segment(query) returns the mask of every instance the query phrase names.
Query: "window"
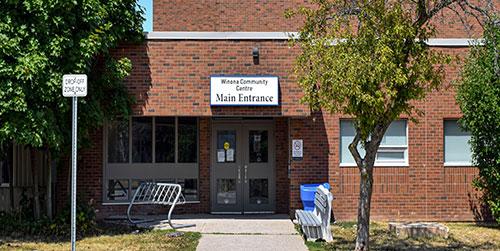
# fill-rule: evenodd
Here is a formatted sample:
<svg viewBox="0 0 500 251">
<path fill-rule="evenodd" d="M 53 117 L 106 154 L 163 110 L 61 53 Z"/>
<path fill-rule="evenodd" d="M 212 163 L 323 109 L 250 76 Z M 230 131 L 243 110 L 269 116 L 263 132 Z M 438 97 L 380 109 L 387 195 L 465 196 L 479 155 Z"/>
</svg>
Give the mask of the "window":
<svg viewBox="0 0 500 251">
<path fill-rule="evenodd" d="M 110 179 L 108 182 L 107 199 L 111 201 L 119 200 L 126 201 L 129 199 L 129 183 L 128 179 L 123 179 L 119 180 Z"/>
<path fill-rule="evenodd" d="M 380 166 L 404 166 L 408 165 L 408 155 L 407 132 L 407 120 L 397 120 L 392 122 L 385 134 L 381 142 L 379 149 L 377 153 L 375 165 Z M 353 121 L 349 120 L 340 120 L 340 162 L 341 166 L 352 166 L 356 164 L 348 148 L 349 145 L 355 137 L 355 130 Z M 358 150 L 363 157 L 366 153 L 359 143 Z"/>
<path fill-rule="evenodd" d="M 152 162 L 152 117 L 132 117 L 132 161 L 135 163 L 148 163 Z"/>
<path fill-rule="evenodd" d="M 236 154 L 236 151 L 238 151 L 236 141 L 236 131 L 234 130 L 220 130 L 218 131 L 217 132 L 217 162 L 227 163 L 229 162 L 233 162 L 233 163 L 237 161 L 235 158 Z M 232 154 L 227 154 L 228 151 L 232 152 Z"/>
<path fill-rule="evenodd" d="M 264 163 L 268 162 L 268 132 L 264 130 L 257 131 L 255 130 L 250 130 L 249 133 L 249 162 L 252 163 L 258 163 L 262 162 Z"/>
<path fill-rule="evenodd" d="M 12 143 L 11 143 L 0 146 L 0 186 L 10 184 L 11 173 L 13 154 L 13 147 Z"/>
<path fill-rule="evenodd" d="M 472 159 L 472 155 L 470 146 L 469 141 L 471 137 L 469 132 L 463 131 L 459 126 L 457 120 L 444 120 L 444 161 L 445 165 L 452 166 L 471 166 Z"/>
<path fill-rule="evenodd" d="M 129 121 L 117 121 L 110 124 L 108 128 L 108 163 L 128 163 L 129 159 L 129 132 L 128 127 L 129 129 Z"/>
<path fill-rule="evenodd" d="M 380 165 L 389 164 L 401 164 L 406 165 L 408 164 L 407 151 L 408 147 L 407 142 L 407 120 L 396 120 L 398 121 L 393 121 L 387 130 L 381 142 L 376 158 L 376 164 L 382 164 Z"/>
<path fill-rule="evenodd" d="M 179 118 L 178 123 L 178 162 L 183 163 L 193 163 L 197 162 L 197 118 Z"/>
<path fill-rule="evenodd" d="M 165 162 L 171 163 L 175 162 L 175 119 L 170 117 L 156 117 L 155 132 L 155 150 L 156 162 L 160 163 Z"/>
<path fill-rule="evenodd" d="M 149 181 L 177 183 L 182 186 L 184 195 L 187 200 L 196 201 L 198 196 L 198 121 L 196 117 L 133 117 L 128 120 L 109 123 L 107 127 L 107 162 L 105 166 L 106 184 L 104 197 L 106 202 L 125 202 L 131 199 L 141 182 Z"/>
</svg>

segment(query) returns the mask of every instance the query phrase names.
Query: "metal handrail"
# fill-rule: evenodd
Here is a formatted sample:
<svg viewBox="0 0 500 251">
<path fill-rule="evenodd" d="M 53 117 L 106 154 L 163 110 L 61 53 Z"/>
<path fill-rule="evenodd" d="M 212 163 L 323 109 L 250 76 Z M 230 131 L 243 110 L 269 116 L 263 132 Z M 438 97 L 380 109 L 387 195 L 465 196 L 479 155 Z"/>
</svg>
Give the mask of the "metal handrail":
<svg viewBox="0 0 500 251">
<path fill-rule="evenodd" d="M 186 200 L 182 193 L 182 188 L 179 184 L 167 183 L 143 182 L 139 186 L 135 192 L 129 205 L 127 211 L 127 218 L 130 223 L 135 224 L 154 221 L 154 219 L 148 220 L 132 220 L 131 214 L 131 210 L 134 204 L 135 203 L 170 206 L 167 218 L 168 222 L 172 229 L 182 228 L 195 226 L 195 224 L 191 224 L 173 225 L 171 221 L 171 216 L 175 206 L 185 204 Z"/>
</svg>

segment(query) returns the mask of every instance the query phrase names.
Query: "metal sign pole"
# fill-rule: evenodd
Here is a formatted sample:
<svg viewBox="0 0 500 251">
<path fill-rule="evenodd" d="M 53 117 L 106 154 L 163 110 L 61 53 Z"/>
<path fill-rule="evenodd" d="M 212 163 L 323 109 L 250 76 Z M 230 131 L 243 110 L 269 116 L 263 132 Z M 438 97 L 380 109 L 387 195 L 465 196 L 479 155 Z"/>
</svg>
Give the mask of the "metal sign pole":
<svg viewBox="0 0 500 251">
<path fill-rule="evenodd" d="M 74 251 L 76 250 L 76 209 L 77 171 L 77 103 L 78 97 L 85 97 L 87 94 L 87 75 L 83 74 L 63 74 L 62 92 L 64 97 L 72 97 L 72 144 L 71 167 L 71 250 Z"/>
<path fill-rule="evenodd" d="M 76 97 L 72 97 L 73 102 L 72 109 L 72 163 L 71 176 L 72 180 L 71 189 L 71 246 L 72 244 L 71 250 L 74 251 L 76 250 L 76 186 L 77 178 L 76 180 L 77 170 L 77 99 L 79 99 L 75 96 Z"/>
</svg>

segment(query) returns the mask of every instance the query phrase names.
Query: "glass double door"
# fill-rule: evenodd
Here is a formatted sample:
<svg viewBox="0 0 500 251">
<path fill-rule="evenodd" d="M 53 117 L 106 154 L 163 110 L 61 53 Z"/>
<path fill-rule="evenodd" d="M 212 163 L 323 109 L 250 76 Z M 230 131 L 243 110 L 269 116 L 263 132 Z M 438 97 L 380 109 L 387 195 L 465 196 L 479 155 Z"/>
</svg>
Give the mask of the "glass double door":
<svg viewBox="0 0 500 251">
<path fill-rule="evenodd" d="M 214 121 L 212 129 L 211 166 L 211 201 L 213 213 L 272 213 L 275 209 L 275 150 L 273 125 L 270 121 L 258 122 L 254 121 L 226 122 Z"/>
</svg>

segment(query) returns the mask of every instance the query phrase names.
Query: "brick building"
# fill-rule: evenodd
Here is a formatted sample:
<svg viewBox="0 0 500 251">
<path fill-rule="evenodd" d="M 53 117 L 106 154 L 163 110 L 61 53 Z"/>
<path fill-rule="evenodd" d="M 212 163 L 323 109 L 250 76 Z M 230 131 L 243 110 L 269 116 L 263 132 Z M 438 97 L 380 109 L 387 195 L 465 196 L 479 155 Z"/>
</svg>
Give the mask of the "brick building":
<svg viewBox="0 0 500 251">
<path fill-rule="evenodd" d="M 115 50 L 116 56 L 128 56 L 133 62 L 132 74 L 126 80 L 126 86 L 137 102 L 133 108 L 134 114 L 127 122 L 111 122 L 92 136 L 94 146 L 79 153 L 78 188 L 80 198 L 95 201 L 101 217 L 125 212 L 127 203 L 140 182 L 147 180 L 176 182 L 182 185 L 189 203 L 181 207 L 183 211 L 194 213 L 288 213 L 301 206 L 299 186 L 304 183 L 330 182 L 335 199 L 333 205 L 335 217 L 340 220 L 351 220 L 356 218 L 359 184 L 358 171 L 346 148 L 353 136 L 352 123 L 344 115 L 313 112 L 299 101 L 302 93 L 293 76 L 292 69 L 298 49 L 290 46 L 287 32 L 297 31 L 301 20 L 286 20 L 284 11 L 304 3 L 299 0 L 255 1 L 205 1 L 155 0 L 153 6 L 153 31 L 148 33 L 146 41 L 140 45 L 125 45 Z M 452 82 L 458 75 L 459 67 L 449 66 L 443 90 L 429 94 L 426 100 L 416 104 L 426 113 L 416 124 L 404 118 L 394 122 L 387 132 L 377 158 L 371 218 L 391 220 L 474 220 L 476 200 L 471 182 L 477 172 L 471 164 L 467 133 L 459 130 L 456 121 L 462 115 L 456 103 Z M 455 55 L 466 56 L 471 36 L 480 34 L 479 30 L 467 31 L 451 12 L 445 11 L 442 19 L 436 21 L 438 28 L 437 37 L 428 42 L 436 49 Z M 292 140 L 303 140 L 303 158 L 292 158 Z M 261 95 L 265 100 L 241 100 L 238 94 Z M 68 180 L 66 172 L 60 172 L 56 181 L 63 187 Z M 215 92 L 226 91 L 237 98 L 225 100 Z M 67 192 L 62 189 L 58 193 L 59 202 L 64 200 Z M 253 88 L 245 91 L 238 87 Z"/>
</svg>

